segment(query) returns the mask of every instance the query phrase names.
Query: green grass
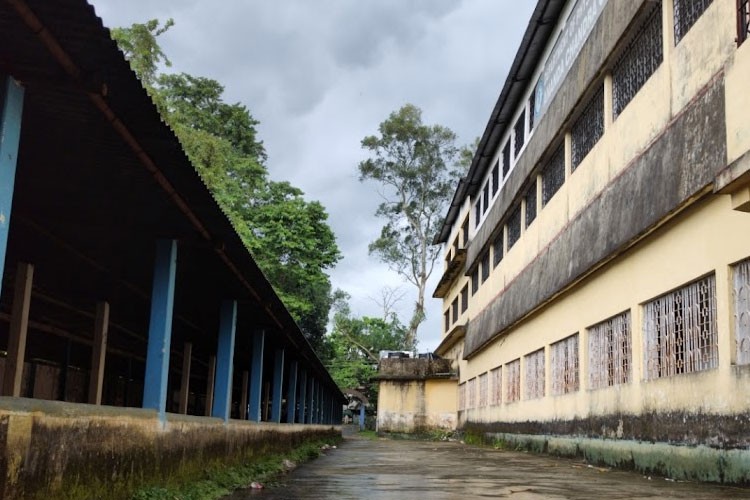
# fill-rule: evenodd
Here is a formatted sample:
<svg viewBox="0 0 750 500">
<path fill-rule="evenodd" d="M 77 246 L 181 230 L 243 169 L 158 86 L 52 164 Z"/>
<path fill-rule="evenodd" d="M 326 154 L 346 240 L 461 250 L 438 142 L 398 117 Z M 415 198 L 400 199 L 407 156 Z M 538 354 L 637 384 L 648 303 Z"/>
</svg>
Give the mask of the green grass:
<svg viewBox="0 0 750 500">
<path fill-rule="evenodd" d="M 376 431 L 370 430 L 361 430 L 363 431 L 358 431 L 357 435 L 358 437 L 370 440 L 376 440 L 378 439 L 378 435 Z"/>
<path fill-rule="evenodd" d="M 269 455 L 261 459 L 247 463 L 227 466 L 215 466 L 204 471 L 203 475 L 195 480 L 178 484 L 169 484 L 162 486 L 154 486 L 140 489 L 133 495 L 132 500 L 213 500 L 229 494 L 238 489 L 248 487 L 254 480 L 265 485 L 272 484 L 284 471 L 283 460 L 287 459 L 297 464 L 305 462 L 318 457 L 321 453 L 321 447 L 326 444 L 336 444 L 340 441 L 332 439 L 306 443 L 292 450 L 288 453 Z"/>
</svg>

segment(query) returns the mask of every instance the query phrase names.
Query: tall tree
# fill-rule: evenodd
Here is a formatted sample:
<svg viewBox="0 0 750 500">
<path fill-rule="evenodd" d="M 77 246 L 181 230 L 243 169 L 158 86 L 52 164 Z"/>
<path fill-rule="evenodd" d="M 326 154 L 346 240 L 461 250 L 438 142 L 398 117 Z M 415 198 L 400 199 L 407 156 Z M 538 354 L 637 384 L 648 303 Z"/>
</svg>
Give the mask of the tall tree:
<svg viewBox="0 0 750 500">
<path fill-rule="evenodd" d="M 377 209 L 376 215 L 385 221 L 379 237 L 369 245 L 369 251 L 417 288 L 417 295 L 406 338 L 409 348 L 415 345 L 418 327 L 425 320 L 424 305 L 425 287 L 440 254 L 440 248 L 432 243 L 457 182 L 464 170 L 456 164 L 458 150 L 455 145 L 456 135 L 444 126 L 423 124 L 421 109 L 408 103 L 379 125 L 379 135 L 365 137 L 361 144 L 372 156 L 359 164 L 360 181 L 373 180 L 380 184 L 380 193 L 384 200 Z"/>
</svg>

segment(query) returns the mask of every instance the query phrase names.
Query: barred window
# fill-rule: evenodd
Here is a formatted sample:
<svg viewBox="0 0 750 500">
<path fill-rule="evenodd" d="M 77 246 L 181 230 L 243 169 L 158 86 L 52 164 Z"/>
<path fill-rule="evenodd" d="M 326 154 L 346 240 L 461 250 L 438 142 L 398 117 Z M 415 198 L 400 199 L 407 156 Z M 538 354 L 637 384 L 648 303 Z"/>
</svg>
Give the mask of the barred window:
<svg viewBox="0 0 750 500">
<path fill-rule="evenodd" d="M 461 313 L 465 313 L 468 308 L 468 301 L 469 297 L 468 290 L 468 284 L 462 288 L 461 293 Z"/>
<path fill-rule="evenodd" d="M 488 406 L 488 372 L 485 372 L 478 377 L 479 393 L 478 405 L 480 408 Z"/>
<path fill-rule="evenodd" d="M 544 397 L 545 393 L 545 370 L 544 347 L 525 356 L 524 360 L 525 368 L 525 387 L 524 395 L 525 399 L 534 399 Z"/>
<path fill-rule="evenodd" d="M 563 184 L 565 180 L 565 167 L 564 144 L 561 144 L 555 152 L 545 167 L 542 173 L 542 206 L 546 205 Z"/>
<path fill-rule="evenodd" d="M 493 243 L 493 263 L 495 267 L 502 261 L 504 254 L 504 235 L 502 229 L 496 238 Z"/>
<path fill-rule="evenodd" d="M 733 266 L 733 286 L 735 324 L 736 354 L 736 364 L 750 364 L 750 258 Z"/>
<path fill-rule="evenodd" d="M 520 358 L 506 364 L 506 399 L 505 397 L 506 402 L 512 402 L 520 400 Z"/>
<path fill-rule="evenodd" d="M 479 285 L 479 269 L 477 265 L 472 273 L 471 279 L 472 285 L 472 295 L 473 295 L 478 291 Z"/>
<path fill-rule="evenodd" d="M 482 213 L 484 213 L 488 210 L 489 206 L 489 188 L 490 190 L 489 182 L 488 182 L 484 184 L 483 193 L 483 204 Z"/>
<path fill-rule="evenodd" d="M 497 192 L 499 187 L 499 159 L 495 164 L 492 170 L 491 176 L 492 182 L 492 193 L 493 197 Z"/>
<path fill-rule="evenodd" d="M 507 224 L 508 236 L 508 249 L 510 250 L 514 245 L 520 238 L 521 232 L 521 208 L 519 204 L 511 213 L 508 220 Z"/>
<path fill-rule="evenodd" d="M 535 99 L 537 87 L 538 83 L 534 87 L 529 98 L 529 105 L 528 109 L 529 119 L 529 133 L 533 130 L 535 124 L 534 120 L 535 116 L 535 103 L 536 103 Z"/>
<path fill-rule="evenodd" d="M 679 42 L 708 7 L 712 2 L 712 0 L 674 0 L 674 29 L 675 45 Z"/>
<path fill-rule="evenodd" d="M 571 170 L 574 171 L 577 167 L 593 148 L 602 136 L 604 132 L 604 98 L 603 87 L 602 85 L 596 93 L 587 104 L 585 109 L 572 127 L 571 133 L 572 143 L 572 159 Z"/>
<path fill-rule="evenodd" d="M 737 40 L 738 45 L 742 44 L 750 35 L 750 0 L 737 0 L 737 29 L 738 33 Z"/>
<path fill-rule="evenodd" d="M 490 398 L 490 405 L 495 406 L 501 404 L 502 400 L 502 367 L 498 367 L 490 371 L 491 380 L 492 388 Z"/>
<path fill-rule="evenodd" d="M 526 206 L 525 219 L 525 226 L 528 228 L 535 219 L 537 214 L 537 187 L 536 182 L 532 182 L 531 186 L 527 190 L 524 196 L 525 206 Z"/>
<path fill-rule="evenodd" d="M 503 179 L 507 178 L 510 168 L 510 139 L 505 145 L 502 152 L 503 174 Z"/>
<path fill-rule="evenodd" d="M 459 411 L 464 411 L 466 408 L 466 383 L 461 383 L 458 387 L 458 407 Z"/>
<path fill-rule="evenodd" d="M 490 271 L 490 261 L 489 250 L 484 255 L 481 262 L 482 272 L 482 284 L 488 279 Z"/>
<path fill-rule="evenodd" d="M 525 142 L 525 110 L 523 110 L 520 115 L 514 127 L 514 158 L 517 159 L 520 152 Z"/>
<path fill-rule="evenodd" d="M 560 395 L 572 393 L 579 390 L 579 336 L 577 333 L 565 339 L 550 345 L 551 355 L 552 383 L 552 395 Z"/>
<path fill-rule="evenodd" d="M 459 306 L 458 301 L 458 297 L 456 297 L 453 301 L 451 305 L 452 315 L 452 322 L 455 323 L 458 319 L 459 310 L 458 307 Z"/>
<path fill-rule="evenodd" d="M 631 378 L 632 355 L 631 344 L 631 319 L 630 310 L 592 326 L 589 330 L 589 388 L 598 389 L 621 384 L 628 383 Z"/>
<path fill-rule="evenodd" d="M 715 277 L 711 275 L 651 301 L 645 304 L 644 319 L 645 358 L 646 378 L 651 379 L 707 370 L 718 366 L 718 346 L 716 320 Z"/>
<path fill-rule="evenodd" d="M 660 65 L 663 59 L 662 32 L 662 1 L 655 3 L 640 31 L 635 38 L 627 47 L 612 71 L 613 83 L 613 113 L 616 118 Z"/>
<path fill-rule="evenodd" d="M 466 394 L 467 405 L 467 409 L 472 409 L 476 407 L 476 378 L 471 378 L 473 379 L 468 380 L 466 384 L 466 388 L 467 396 Z"/>
</svg>

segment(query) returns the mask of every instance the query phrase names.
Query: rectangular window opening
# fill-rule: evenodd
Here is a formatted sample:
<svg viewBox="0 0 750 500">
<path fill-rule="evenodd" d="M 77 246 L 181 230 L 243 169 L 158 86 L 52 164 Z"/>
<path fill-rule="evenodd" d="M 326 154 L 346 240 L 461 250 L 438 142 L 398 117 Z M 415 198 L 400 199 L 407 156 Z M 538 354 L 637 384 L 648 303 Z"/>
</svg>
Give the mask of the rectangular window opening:
<svg viewBox="0 0 750 500">
<path fill-rule="evenodd" d="M 575 334 L 567 338 L 550 345 L 551 354 L 552 384 L 552 395 L 559 395 L 567 394 L 579 391 L 579 335 Z"/>
<path fill-rule="evenodd" d="M 454 324 L 457 322 L 459 313 L 459 308 L 458 297 L 456 297 L 453 301 L 451 305 L 452 315 L 452 323 Z"/>
<path fill-rule="evenodd" d="M 589 347 L 589 388 L 598 389 L 628 383 L 631 379 L 632 355 L 631 342 L 631 315 L 629 310 L 592 326 L 588 331 Z"/>
<path fill-rule="evenodd" d="M 544 397 L 545 393 L 545 369 L 544 348 L 529 354 L 524 357 L 525 370 L 524 389 L 525 387 L 524 395 L 525 399 L 535 399 Z"/>
<path fill-rule="evenodd" d="M 478 402 L 478 406 L 481 408 L 488 406 L 488 381 L 489 379 L 487 371 L 478 377 L 479 395 Z"/>
<path fill-rule="evenodd" d="M 468 308 L 469 295 L 468 284 L 462 288 L 461 293 L 461 313 L 465 313 Z"/>
<path fill-rule="evenodd" d="M 681 40 L 712 2 L 712 0 L 674 0 L 674 28 L 675 46 Z"/>
<path fill-rule="evenodd" d="M 483 257 L 481 262 L 482 272 L 482 280 L 481 282 L 483 283 L 488 279 L 490 271 L 490 259 L 489 252 L 486 252 Z"/>
<path fill-rule="evenodd" d="M 733 266 L 733 287 L 735 330 L 736 354 L 736 363 L 739 365 L 745 365 L 750 364 L 750 259 L 747 259 Z"/>
<path fill-rule="evenodd" d="M 469 380 L 466 385 L 467 397 L 466 396 L 467 402 L 467 409 L 472 409 L 476 407 L 476 377 Z"/>
<path fill-rule="evenodd" d="M 520 359 L 517 359 L 505 365 L 506 367 L 506 402 L 514 402 L 520 400 Z"/>
<path fill-rule="evenodd" d="M 490 371 L 491 377 L 491 381 L 492 387 L 490 401 L 490 405 L 495 406 L 500 405 L 502 401 L 502 367 L 498 367 Z"/>
<path fill-rule="evenodd" d="M 571 129 L 572 147 L 572 158 L 571 171 L 574 171 L 577 167 L 593 148 L 602 136 L 604 132 L 604 100 L 603 85 L 600 88 L 587 104 L 584 110 Z"/>
<path fill-rule="evenodd" d="M 561 144 L 552 156 L 542 172 L 542 206 L 546 205 L 565 182 L 565 163 L 564 144 Z"/>
<path fill-rule="evenodd" d="M 527 190 L 524 196 L 525 205 L 526 209 L 525 214 L 525 226 L 528 228 L 535 219 L 537 214 L 537 186 L 535 180 L 535 176 L 532 176 L 533 181 L 534 180 Z"/>
<path fill-rule="evenodd" d="M 737 42 L 738 46 L 742 44 L 747 39 L 750 37 L 750 0 L 737 0 L 737 33 L 738 31 Z"/>
<path fill-rule="evenodd" d="M 502 261 L 504 254 L 504 244 L 503 231 L 501 230 L 499 235 L 496 238 L 493 243 L 493 264 L 495 268 Z"/>
<path fill-rule="evenodd" d="M 538 83 L 534 87 L 534 88 L 529 98 L 528 117 L 529 115 L 529 133 L 534 129 L 535 123 L 534 119 L 536 111 L 535 108 L 536 100 L 535 100 Z"/>
<path fill-rule="evenodd" d="M 497 192 L 499 188 L 499 159 L 495 164 L 492 170 L 491 176 L 492 182 L 492 195 L 494 196 Z"/>
<path fill-rule="evenodd" d="M 483 203 L 482 214 L 486 213 L 489 207 L 489 188 L 490 190 L 489 182 L 488 182 L 484 184 L 483 193 Z"/>
<path fill-rule="evenodd" d="M 502 151 L 502 165 L 503 180 L 508 176 L 510 169 L 510 139 L 505 145 Z"/>
<path fill-rule="evenodd" d="M 478 290 L 479 286 L 479 267 L 477 266 L 472 273 L 471 277 L 472 291 L 472 295 L 476 294 Z"/>
<path fill-rule="evenodd" d="M 521 208 L 519 204 L 511 213 L 508 220 L 507 224 L 508 238 L 508 249 L 509 251 L 520 238 L 521 234 Z"/>
<path fill-rule="evenodd" d="M 519 154 L 523 147 L 525 143 L 525 109 L 524 109 L 516 122 L 513 135 L 514 139 L 514 159 L 517 161 Z"/>
</svg>

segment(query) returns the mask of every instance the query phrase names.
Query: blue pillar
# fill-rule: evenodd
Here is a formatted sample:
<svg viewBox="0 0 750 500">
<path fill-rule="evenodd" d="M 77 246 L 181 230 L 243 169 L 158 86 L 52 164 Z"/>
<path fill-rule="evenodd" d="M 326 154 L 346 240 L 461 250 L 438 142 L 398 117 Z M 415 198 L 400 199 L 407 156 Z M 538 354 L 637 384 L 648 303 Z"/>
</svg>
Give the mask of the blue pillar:
<svg viewBox="0 0 750 500">
<path fill-rule="evenodd" d="M 229 421 L 232 397 L 233 365 L 236 329 L 237 309 L 237 302 L 233 300 L 226 300 L 221 303 L 216 368 L 213 404 L 211 416 L 221 418 L 225 421 Z"/>
<path fill-rule="evenodd" d="M 359 422 L 359 429 L 360 431 L 364 430 L 365 426 L 365 403 L 360 401 Z"/>
<path fill-rule="evenodd" d="M 261 330 L 256 330 L 253 335 L 253 348 L 250 375 L 250 386 L 249 407 L 248 420 L 257 422 L 261 422 L 261 407 L 262 385 L 263 363 L 265 331 Z"/>
<path fill-rule="evenodd" d="M 272 400 L 271 421 L 277 423 L 281 423 L 281 412 L 282 408 L 283 386 L 284 358 L 285 353 L 283 349 L 278 349 L 275 354 L 274 374 L 272 392 Z"/>
<path fill-rule="evenodd" d="M 23 88 L 11 78 L 0 75 L 0 135 L 0 292 L 1 292 L 8 238 L 18 153 L 20 137 L 24 92 Z"/>
<path fill-rule="evenodd" d="M 308 387 L 307 402 L 307 406 L 306 423 L 314 423 L 314 409 L 315 403 L 314 399 L 315 387 L 315 380 L 313 377 L 309 377 Z"/>
<path fill-rule="evenodd" d="M 297 396 L 298 364 L 297 360 L 292 360 L 289 364 L 288 379 L 287 408 L 286 423 L 295 423 L 296 417 Z"/>
<path fill-rule="evenodd" d="M 174 297 L 177 249 L 177 244 L 175 240 L 161 239 L 157 241 L 151 303 L 151 310 L 144 385 L 143 408 L 156 409 L 163 416 L 166 408 L 167 390 Z"/>
<path fill-rule="evenodd" d="M 297 422 L 302 423 L 307 423 L 306 419 L 307 389 L 307 371 L 303 367 L 300 371 L 300 380 L 299 382 L 300 388 L 298 400 L 299 404 L 299 410 L 297 420 Z"/>
</svg>

